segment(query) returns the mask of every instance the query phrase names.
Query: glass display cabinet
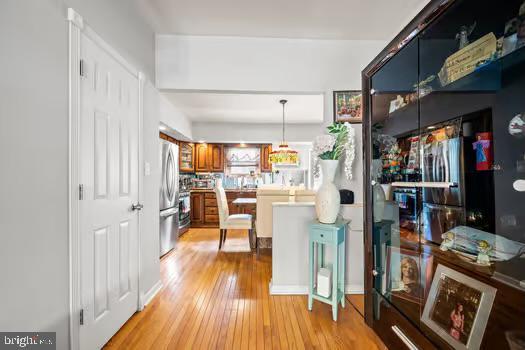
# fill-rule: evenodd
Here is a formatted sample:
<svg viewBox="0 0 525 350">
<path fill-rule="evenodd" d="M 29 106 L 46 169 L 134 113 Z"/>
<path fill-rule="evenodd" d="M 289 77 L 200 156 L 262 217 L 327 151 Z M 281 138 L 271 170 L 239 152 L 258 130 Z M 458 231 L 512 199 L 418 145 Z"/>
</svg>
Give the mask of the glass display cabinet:
<svg viewBox="0 0 525 350">
<path fill-rule="evenodd" d="M 365 160 L 365 257 L 366 261 L 365 302 L 366 321 L 390 348 L 525 349 L 525 2 L 521 0 L 498 1 L 451 0 L 430 2 L 422 11 L 363 72 L 363 88 Z"/>
</svg>

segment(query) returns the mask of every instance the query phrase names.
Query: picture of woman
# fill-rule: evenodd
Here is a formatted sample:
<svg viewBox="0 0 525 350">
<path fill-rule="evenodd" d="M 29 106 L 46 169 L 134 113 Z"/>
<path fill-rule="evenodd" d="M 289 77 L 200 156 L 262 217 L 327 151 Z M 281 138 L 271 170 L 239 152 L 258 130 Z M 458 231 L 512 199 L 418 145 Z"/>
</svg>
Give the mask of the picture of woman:
<svg viewBox="0 0 525 350">
<path fill-rule="evenodd" d="M 401 261 L 401 273 L 399 287 L 406 293 L 412 296 L 417 297 L 421 297 L 421 287 L 419 275 L 419 271 L 418 264 L 414 258 L 404 256 Z"/>
<path fill-rule="evenodd" d="M 446 276 L 441 276 L 434 305 L 430 313 L 430 318 L 439 325 L 454 339 L 463 344 L 467 344 L 469 338 L 471 334 L 474 323 L 479 307 L 482 293 L 478 290 Z"/>
<path fill-rule="evenodd" d="M 462 332 L 463 334 L 464 332 L 464 319 L 465 317 L 463 313 L 463 306 L 462 304 L 458 302 L 453 310 L 450 315 L 451 325 L 449 333 L 454 339 L 459 340 L 460 340 Z"/>
<path fill-rule="evenodd" d="M 424 295 L 426 285 L 431 283 L 427 278 L 429 273 L 428 268 L 432 266 L 430 257 L 426 256 L 420 256 L 417 251 L 390 246 L 387 250 L 387 272 L 386 274 L 387 290 L 397 297 L 415 302 L 420 302 Z"/>
<path fill-rule="evenodd" d="M 460 350 L 470 350 L 479 349 L 481 344 L 497 289 L 490 286 L 442 264 L 437 264 L 421 318 L 422 323 L 426 325 L 448 343 L 452 348 Z"/>
</svg>

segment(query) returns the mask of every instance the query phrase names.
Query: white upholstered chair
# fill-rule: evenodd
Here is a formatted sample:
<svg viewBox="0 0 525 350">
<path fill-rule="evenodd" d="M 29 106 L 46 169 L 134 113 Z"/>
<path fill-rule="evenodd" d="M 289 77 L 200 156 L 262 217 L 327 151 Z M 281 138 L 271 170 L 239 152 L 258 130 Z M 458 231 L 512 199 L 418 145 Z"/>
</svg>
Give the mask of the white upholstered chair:
<svg viewBox="0 0 525 350">
<path fill-rule="evenodd" d="M 220 234 L 219 249 L 221 249 L 226 239 L 227 231 L 229 229 L 243 229 L 248 230 L 250 241 L 250 245 L 253 240 L 252 221 L 252 216 L 249 214 L 237 214 L 229 215 L 229 211 L 227 199 L 224 188 L 220 184 L 215 187 L 215 192 L 217 200 L 219 217 L 219 224 Z"/>
</svg>

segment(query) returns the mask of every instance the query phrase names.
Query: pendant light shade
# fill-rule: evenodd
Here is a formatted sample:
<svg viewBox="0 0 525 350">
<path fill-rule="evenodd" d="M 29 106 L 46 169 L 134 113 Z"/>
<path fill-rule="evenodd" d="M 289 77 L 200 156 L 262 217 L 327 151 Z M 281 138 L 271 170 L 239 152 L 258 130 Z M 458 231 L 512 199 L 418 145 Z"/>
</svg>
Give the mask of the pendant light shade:
<svg viewBox="0 0 525 350">
<path fill-rule="evenodd" d="M 277 150 L 272 151 L 269 156 L 269 160 L 272 165 L 279 166 L 298 166 L 299 162 L 298 152 L 289 148 L 285 140 L 285 105 L 287 102 L 287 100 L 279 100 L 282 105 L 283 114 L 282 131 L 282 141 Z"/>
</svg>

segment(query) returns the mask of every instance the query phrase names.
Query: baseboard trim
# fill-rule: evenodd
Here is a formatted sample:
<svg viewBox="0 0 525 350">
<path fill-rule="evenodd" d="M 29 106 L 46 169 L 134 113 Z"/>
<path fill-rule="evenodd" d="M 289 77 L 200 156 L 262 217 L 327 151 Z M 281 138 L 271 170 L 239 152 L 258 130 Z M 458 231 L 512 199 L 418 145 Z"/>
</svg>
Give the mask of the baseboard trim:
<svg viewBox="0 0 525 350">
<path fill-rule="evenodd" d="M 310 287 L 303 285 L 274 285 L 270 280 L 269 286 L 269 290 L 271 295 L 307 295 Z M 345 294 L 364 294 L 364 286 L 356 284 L 345 285 Z"/>
<path fill-rule="evenodd" d="M 142 297 L 140 310 L 144 309 L 145 306 L 150 303 L 152 299 L 156 296 L 163 286 L 161 280 L 159 280 L 150 288 L 148 292 L 145 293 Z"/>
<path fill-rule="evenodd" d="M 308 286 L 304 286 L 298 285 L 295 286 L 291 285 L 285 285 L 275 286 L 271 281 L 269 285 L 271 295 L 307 295 L 308 293 Z"/>
<path fill-rule="evenodd" d="M 351 284 L 345 286 L 345 294 L 364 294 L 364 286 L 359 284 Z"/>
</svg>

